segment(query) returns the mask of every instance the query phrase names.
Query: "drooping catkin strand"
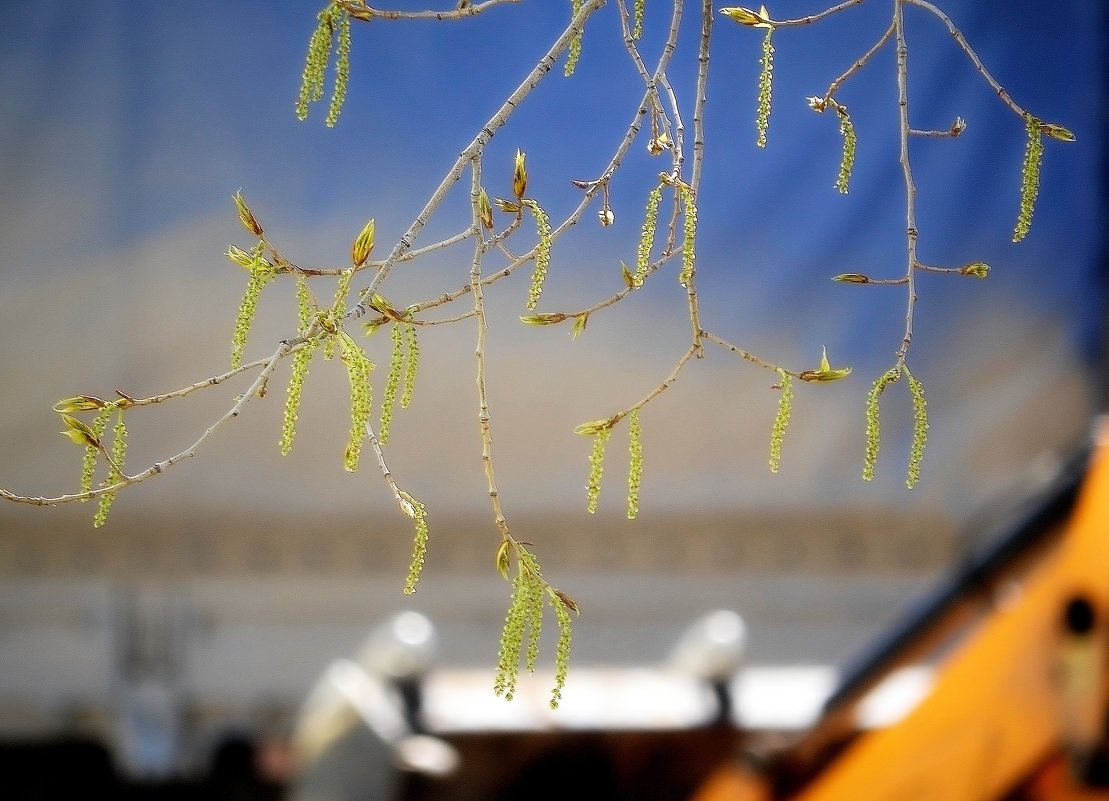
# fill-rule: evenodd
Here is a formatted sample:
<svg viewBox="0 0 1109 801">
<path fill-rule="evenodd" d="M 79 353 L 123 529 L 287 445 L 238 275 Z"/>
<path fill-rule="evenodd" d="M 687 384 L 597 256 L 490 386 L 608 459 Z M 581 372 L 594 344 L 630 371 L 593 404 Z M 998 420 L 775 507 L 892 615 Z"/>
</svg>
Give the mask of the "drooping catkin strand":
<svg viewBox="0 0 1109 801">
<path fill-rule="evenodd" d="M 313 322 L 313 304 L 312 295 L 305 277 L 298 273 L 296 291 L 298 318 L 298 335 L 305 335 Z"/>
<path fill-rule="evenodd" d="M 766 147 L 769 120 L 771 113 L 773 61 L 774 48 L 772 44 L 773 27 L 767 27 L 762 46 L 761 65 L 761 70 L 758 83 L 759 92 L 756 118 L 757 138 L 756 143 L 758 147 Z"/>
<path fill-rule="evenodd" d="M 627 519 L 636 519 L 639 509 L 639 495 L 642 477 L 643 464 L 642 434 L 638 408 L 629 413 L 629 458 L 627 512 Z"/>
<path fill-rule="evenodd" d="M 411 402 L 419 364 L 419 347 L 416 326 L 411 323 L 403 323 L 403 329 L 406 341 L 407 351 L 403 389 L 400 402 L 402 408 L 408 408 Z"/>
<path fill-rule="evenodd" d="M 99 448 L 89 442 L 85 447 L 82 463 L 82 469 L 80 483 L 80 489 L 82 493 L 90 491 L 92 488 L 97 460 L 100 454 Z M 100 408 L 95 418 L 89 426 L 97 441 L 102 441 L 104 432 L 110 419 L 113 408 L 110 404 Z M 88 499 L 82 499 L 83 502 Z"/>
<path fill-rule="evenodd" d="M 332 320 L 338 320 L 344 315 L 346 302 L 354 274 L 352 267 L 341 271 L 336 286 L 335 294 L 330 313 Z M 326 360 L 332 360 L 334 353 L 335 337 L 329 337 L 324 343 L 323 355 Z"/>
<path fill-rule="evenodd" d="M 333 35 L 333 6 L 330 6 L 317 14 L 317 25 L 310 38 L 300 89 L 296 105 L 296 115 L 301 122 L 308 117 L 308 105 L 322 98 L 326 71 L 330 57 Z"/>
<path fill-rule="evenodd" d="M 920 468 L 924 453 L 929 425 L 927 411 L 927 403 L 923 386 L 910 372 L 906 365 L 905 374 L 912 399 L 914 423 L 912 443 L 910 453 L 906 482 L 907 488 L 911 489 L 915 487 L 920 477 Z"/>
<path fill-rule="evenodd" d="M 248 336 L 256 314 L 258 299 L 262 290 L 275 276 L 275 267 L 258 254 L 249 267 L 250 276 L 238 310 L 233 332 L 231 355 L 231 365 L 233 369 L 240 367 Z"/>
<path fill-rule="evenodd" d="M 591 515 L 597 511 L 603 470 L 605 447 L 612 433 L 612 426 L 607 426 L 598 430 L 595 435 L 591 452 L 589 459 L 590 463 L 590 471 L 587 486 L 587 510 Z"/>
<path fill-rule="evenodd" d="M 415 525 L 412 557 L 409 568 L 404 589 L 404 593 L 409 595 L 415 593 L 417 585 L 423 569 L 428 549 L 429 533 L 426 508 L 422 503 L 406 493 L 402 493 L 402 497 L 406 504 L 405 509 L 413 520 Z"/>
<path fill-rule="evenodd" d="M 304 344 L 302 348 L 294 354 L 284 410 L 281 439 L 279 444 L 281 455 L 286 456 L 291 453 L 296 431 L 303 388 L 312 358 L 318 345 L 318 340 L 313 340 Z"/>
<path fill-rule="evenodd" d="M 531 310 L 535 309 L 543 288 L 543 284 L 547 274 L 551 256 L 551 229 L 549 219 L 547 215 L 535 200 L 528 200 L 524 202 L 536 221 L 538 242 L 534 259 L 535 266 L 530 285 L 527 309 Z"/>
<path fill-rule="evenodd" d="M 1042 128 L 1040 121 L 1031 115 L 1025 114 L 1027 137 L 1025 153 L 1021 176 L 1021 196 L 1018 217 L 1012 239 L 1014 243 L 1019 242 L 1027 236 L 1031 227 L 1034 208 L 1038 193 L 1043 153 Z"/>
<path fill-rule="evenodd" d="M 854 126 L 846 107 L 836 106 L 835 108 L 839 121 L 839 127 L 843 140 L 843 147 L 841 163 L 835 186 L 840 193 L 848 194 L 849 183 L 855 159 L 857 141 Z"/>
<path fill-rule="evenodd" d="M 127 432 L 123 409 L 118 409 L 116 413 L 116 423 L 113 430 L 112 459 L 110 463 L 106 484 L 111 485 L 117 483 L 123 479 L 122 469 L 126 455 L 127 444 L 126 440 Z M 108 492 L 99 496 L 98 507 L 94 516 L 93 527 L 98 528 L 104 526 L 107 521 L 108 515 L 116 496 L 116 492 Z"/>
<path fill-rule="evenodd" d="M 372 404 L 372 394 L 370 382 L 370 373 L 375 367 L 363 351 L 346 332 L 339 329 L 336 334 L 342 361 L 346 367 L 351 391 L 351 425 L 348 444 L 344 453 L 344 467 L 351 472 L 357 471 L 362 446 L 366 435 L 366 424 L 370 417 Z"/>
<path fill-rule="evenodd" d="M 525 668 L 530 673 L 534 673 L 538 665 L 544 608 L 543 597 L 544 584 L 540 575 L 536 573 L 530 577 L 526 584 L 527 590 L 527 626 L 528 632 L 525 653 Z M 537 572 L 538 565 L 534 565 Z"/>
<path fill-rule="evenodd" d="M 564 76 L 569 77 L 573 75 L 580 57 L 581 51 L 581 43 L 583 31 L 579 30 L 572 38 L 568 47 L 568 55 L 564 70 Z M 571 18 L 575 18 L 581 9 L 584 0 L 571 0 Z"/>
<path fill-rule="evenodd" d="M 380 410 L 379 439 L 383 446 L 388 443 L 397 390 L 400 384 L 401 376 L 404 366 L 404 354 L 402 332 L 400 323 L 395 323 L 391 328 L 391 339 L 392 343 L 390 364 Z"/>
<path fill-rule="evenodd" d="M 633 17 L 632 38 L 638 40 L 643 35 L 643 29 L 645 13 L 645 4 L 646 0 L 635 0 L 633 10 Z"/>
<path fill-rule="evenodd" d="M 682 184 L 679 189 L 684 211 L 683 225 L 682 266 L 679 275 L 679 283 L 686 288 L 692 280 L 695 266 L 695 248 L 697 224 L 697 210 L 693 190 Z"/>
<path fill-rule="evenodd" d="M 514 696 L 518 677 L 520 653 L 529 617 L 527 604 L 530 592 L 526 573 L 521 567 L 512 581 L 512 593 L 500 640 L 497 666 L 494 681 L 494 693 L 511 701 Z"/>
<path fill-rule="evenodd" d="M 661 185 L 651 190 L 648 197 L 641 237 L 637 253 L 636 268 L 632 278 L 632 287 L 641 287 L 650 267 L 650 258 L 658 223 L 658 212 L 662 197 L 662 189 Z"/>
<path fill-rule="evenodd" d="M 346 97 L 350 74 L 351 26 L 350 15 L 341 11 L 338 15 L 337 26 L 338 42 L 336 50 L 336 65 L 333 92 L 326 121 L 327 127 L 334 127 L 338 120 Z"/>
<path fill-rule="evenodd" d="M 770 449 L 769 465 L 771 472 L 778 473 L 780 466 L 782 444 L 791 417 L 793 395 L 792 386 L 792 376 L 784 370 L 778 369 L 780 379 L 779 383 L 781 388 L 778 402 L 777 411 L 772 430 Z"/>
<path fill-rule="evenodd" d="M 551 691 L 550 706 L 553 709 L 557 708 L 561 700 L 568 673 L 572 639 L 572 619 L 567 604 L 559 595 L 557 591 L 552 591 L 550 603 L 555 613 L 558 625 L 559 633 L 555 651 L 555 663 L 554 686 Z"/>
<path fill-rule="evenodd" d="M 866 449 L 863 470 L 863 479 L 869 481 L 873 480 L 875 467 L 880 445 L 879 402 L 879 398 L 889 385 L 900 380 L 902 372 L 901 366 L 895 366 L 887 371 L 875 381 L 867 397 L 866 406 Z"/>
</svg>

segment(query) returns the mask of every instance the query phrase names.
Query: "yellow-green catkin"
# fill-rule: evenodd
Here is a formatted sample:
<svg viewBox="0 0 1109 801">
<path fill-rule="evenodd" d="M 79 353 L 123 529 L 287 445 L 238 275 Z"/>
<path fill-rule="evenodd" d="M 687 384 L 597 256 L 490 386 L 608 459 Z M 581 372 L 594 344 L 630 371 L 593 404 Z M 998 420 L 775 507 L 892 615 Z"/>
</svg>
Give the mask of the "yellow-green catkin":
<svg viewBox="0 0 1109 801">
<path fill-rule="evenodd" d="M 307 376 L 311 360 L 318 344 L 318 340 L 313 340 L 306 343 L 294 354 L 290 379 L 287 392 L 282 425 L 282 434 L 279 445 L 281 455 L 285 456 L 291 453 L 295 436 L 304 382 Z"/>
<path fill-rule="evenodd" d="M 876 462 L 880 445 L 879 404 L 879 398 L 889 385 L 900 380 L 902 372 L 902 367 L 898 366 L 889 369 L 875 381 L 867 397 L 866 406 L 866 447 L 863 470 L 863 479 L 867 481 L 873 480 Z"/>
<path fill-rule="evenodd" d="M 767 27 L 762 46 L 761 69 L 758 83 L 759 93 L 756 120 L 757 138 L 756 143 L 758 147 L 766 147 L 769 120 L 771 113 L 773 62 L 774 49 L 772 43 L 773 27 Z"/>
<path fill-rule="evenodd" d="M 779 383 L 781 388 L 778 402 L 777 411 L 772 430 L 770 449 L 769 465 L 771 472 L 776 473 L 780 470 L 781 451 L 784 438 L 791 416 L 793 396 L 792 383 L 792 376 L 782 368 L 778 370 L 780 378 Z"/>
<path fill-rule="evenodd" d="M 92 489 L 97 459 L 100 454 L 99 449 L 93 445 L 86 443 L 82 464 L 82 469 L 80 483 L 80 489 L 82 493 L 88 492 Z M 112 414 L 113 408 L 110 404 L 100 408 L 96 416 L 89 426 L 98 441 L 102 441 L 103 435 Z M 87 497 L 81 501 L 87 501 Z"/>
<path fill-rule="evenodd" d="M 568 673 L 572 638 L 572 618 L 566 604 L 555 592 L 551 592 L 550 602 L 556 616 L 559 632 L 555 650 L 555 662 L 554 685 L 551 691 L 550 707 L 556 710 L 561 700 Z"/>
<path fill-rule="evenodd" d="M 335 78 L 332 96 L 326 121 L 327 127 L 334 127 L 337 122 L 346 98 L 350 72 L 351 26 L 350 15 L 344 11 L 337 15 L 338 19 Z"/>
<path fill-rule="evenodd" d="M 426 507 L 420 502 L 405 493 L 405 499 L 411 507 L 415 528 L 412 557 L 409 568 L 404 589 L 404 594 L 414 594 L 426 559 L 428 547 L 429 535 Z"/>
<path fill-rule="evenodd" d="M 532 557 L 534 572 L 528 578 L 526 585 L 527 598 L 525 602 L 527 611 L 527 643 L 525 651 L 525 665 L 528 673 L 534 673 L 538 664 L 544 610 L 543 599 L 544 584 L 538 570 L 538 565 Z"/>
<path fill-rule="evenodd" d="M 911 489 L 915 487 L 920 477 L 920 468 L 924 453 L 929 425 L 927 411 L 927 403 L 923 386 L 909 371 L 906 366 L 905 373 L 912 400 L 914 419 L 913 435 L 906 481 L 907 488 Z"/>
<path fill-rule="evenodd" d="M 638 408 L 629 413 L 629 458 L 627 513 L 627 519 L 636 519 L 639 509 L 639 494 L 642 478 L 643 464 L 642 434 Z"/>
<path fill-rule="evenodd" d="M 296 105 L 296 115 L 301 122 L 308 117 L 308 105 L 322 98 L 325 76 L 329 60 L 334 32 L 334 15 L 336 10 L 334 6 L 330 6 L 317 14 L 317 25 L 310 38 L 300 89 Z"/>
<path fill-rule="evenodd" d="M 531 199 L 523 203 L 529 208 L 536 222 L 538 242 L 534 259 L 535 263 L 535 268 L 532 276 L 527 305 L 527 309 L 531 310 L 535 309 L 542 291 L 544 281 L 548 271 L 551 255 L 551 229 L 548 216 L 538 204 Z"/>
<path fill-rule="evenodd" d="M 246 289 L 240 303 L 234 327 L 231 354 L 231 365 L 233 369 L 240 367 L 248 336 L 256 314 L 258 299 L 262 290 L 275 276 L 275 267 L 258 254 L 249 267 L 250 275 Z"/>
<path fill-rule="evenodd" d="M 607 426 L 597 431 L 595 435 L 589 460 L 590 464 L 590 471 L 587 486 L 587 511 L 591 514 L 596 512 L 598 505 L 603 469 L 605 448 L 612 432 L 612 426 Z"/>
<path fill-rule="evenodd" d="M 638 40 L 643 35 L 643 29 L 645 13 L 645 0 L 635 0 L 633 8 L 633 19 L 632 38 Z"/>
<path fill-rule="evenodd" d="M 580 30 L 574 34 L 569 43 L 567 60 L 564 69 L 564 74 L 567 78 L 574 74 L 581 53 L 581 42 L 584 31 Z M 575 18 L 581 9 L 584 0 L 571 0 L 571 19 Z"/>
<path fill-rule="evenodd" d="M 855 159 L 857 139 L 853 123 L 850 116 L 845 107 L 836 106 L 836 111 L 839 121 L 839 127 L 843 142 L 843 150 L 839 173 L 834 187 L 841 193 L 847 194 L 849 189 L 849 183 L 853 168 Z"/>
<path fill-rule="evenodd" d="M 1012 239 L 1014 243 L 1019 242 L 1026 237 L 1031 227 L 1034 208 L 1038 193 L 1043 153 L 1042 128 L 1040 122 L 1030 114 L 1025 114 L 1027 141 L 1021 177 L 1021 197 L 1018 217 Z"/>
<path fill-rule="evenodd" d="M 312 295 L 305 277 L 298 273 L 297 280 L 296 292 L 298 316 L 298 335 L 303 335 L 307 333 L 313 321 L 313 304 Z"/>
<path fill-rule="evenodd" d="M 348 444 L 344 453 L 344 467 L 351 472 L 357 471 L 362 446 L 366 435 L 366 425 L 371 413 L 372 397 L 370 382 L 370 373 L 374 366 L 363 351 L 345 331 L 339 330 L 337 336 L 341 358 L 347 370 L 351 392 L 351 425 Z"/>
<path fill-rule="evenodd" d="M 394 407 L 404 365 L 404 345 L 400 323 L 395 323 L 391 328 L 391 339 L 392 343 L 390 364 L 380 410 L 379 439 L 383 446 L 388 443 Z"/>
<path fill-rule="evenodd" d="M 642 287 L 650 266 L 650 258 L 658 223 L 658 212 L 662 197 L 662 189 L 661 185 L 651 190 L 648 197 L 641 237 L 637 253 L 636 268 L 632 278 L 632 287 Z"/>
<path fill-rule="evenodd" d="M 335 295 L 330 312 L 331 319 L 337 321 L 343 316 L 347 299 L 354 274 L 354 268 L 349 268 L 340 272 L 336 287 Z M 328 360 L 333 359 L 335 338 L 330 336 L 324 343 L 324 358 Z"/>
<path fill-rule="evenodd" d="M 684 212 L 683 223 L 682 265 L 679 275 L 679 283 L 684 287 L 688 287 L 692 281 L 695 267 L 695 249 L 697 222 L 697 210 L 693 190 L 683 185 L 679 190 L 683 205 Z"/>
<path fill-rule="evenodd" d="M 411 323 L 403 323 L 402 325 L 405 336 L 407 351 L 403 389 L 400 402 L 402 408 L 408 408 L 412 399 L 419 363 L 420 354 L 416 326 Z"/>
<path fill-rule="evenodd" d="M 524 570 L 519 569 L 512 583 L 512 593 L 501 637 L 494 683 L 494 693 L 511 701 L 514 696 L 518 677 L 520 652 L 528 619 L 527 601 L 530 592 Z"/>
<path fill-rule="evenodd" d="M 112 460 L 110 464 L 106 484 L 111 485 L 116 484 L 123 479 L 122 468 L 125 460 L 127 444 L 126 439 L 127 433 L 123 409 L 118 409 L 115 425 L 113 431 Z M 93 525 L 96 529 L 106 524 L 109 512 L 116 496 L 116 492 L 108 492 L 99 496 L 98 507 L 94 516 Z"/>
</svg>

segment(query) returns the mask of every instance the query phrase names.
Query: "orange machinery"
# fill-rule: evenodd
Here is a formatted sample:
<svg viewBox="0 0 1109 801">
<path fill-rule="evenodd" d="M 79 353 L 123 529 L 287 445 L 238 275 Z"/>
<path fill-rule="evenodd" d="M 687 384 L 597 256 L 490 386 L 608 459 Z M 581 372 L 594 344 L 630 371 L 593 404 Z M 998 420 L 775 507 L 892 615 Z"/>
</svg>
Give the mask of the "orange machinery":
<svg viewBox="0 0 1109 801">
<path fill-rule="evenodd" d="M 735 763 L 711 776 L 694 797 L 697 801 L 1065 801 L 1109 798 L 1109 751 L 1106 747 L 1106 671 L 1109 636 L 1109 432 L 1102 430 L 1099 444 L 1064 470 L 1054 489 L 988 550 L 967 563 L 861 663 L 828 702 L 818 723 L 793 743 Z M 860 701 L 895 669 L 913 664 L 934 667 L 932 689 L 898 724 L 862 732 L 857 720 Z"/>
</svg>

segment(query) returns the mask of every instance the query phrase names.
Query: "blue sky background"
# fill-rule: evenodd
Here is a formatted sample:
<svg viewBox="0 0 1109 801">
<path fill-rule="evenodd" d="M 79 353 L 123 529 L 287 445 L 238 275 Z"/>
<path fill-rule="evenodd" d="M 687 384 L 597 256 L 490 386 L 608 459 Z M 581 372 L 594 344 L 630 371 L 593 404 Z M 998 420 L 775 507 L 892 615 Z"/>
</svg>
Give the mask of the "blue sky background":
<svg viewBox="0 0 1109 801">
<path fill-rule="evenodd" d="M 921 275 L 917 335 L 909 362 L 930 391 L 933 427 L 922 487 L 909 498 L 902 487 L 908 400 L 891 400 L 879 481 L 859 482 L 863 400 L 870 382 L 892 363 L 904 320 L 903 289 L 835 284 L 828 277 L 847 270 L 892 277 L 903 272 L 904 191 L 898 166 L 892 46 L 839 92 L 855 119 L 860 153 L 849 196 L 833 190 L 841 146 L 834 115 L 815 116 L 805 104 L 879 37 L 888 21 L 889 3 L 871 2 L 821 24 L 777 33 L 773 116 L 766 150 L 753 146 L 760 34 L 717 16 L 709 92 L 705 178 L 700 197 L 699 278 L 705 327 L 792 368 L 814 367 L 824 344 L 836 363 L 855 366 L 850 382 L 818 390 L 801 387 L 781 477 L 767 476 L 765 454 L 775 401 L 767 376 L 715 352 L 644 416 L 649 448 L 644 508 L 807 503 L 945 505 L 961 516 L 1011 484 L 1037 453 L 1075 441 L 1096 408 L 1104 305 L 1105 9 L 1094 0 L 1054 4 L 952 0 L 943 5 L 1018 104 L 1077 133 L 1074 145 L 1047 141 L 1040 196 L 1031 235 L 1020 246 L 1009 242 L 1018 207 L 1024 128 L 979 78 L 938 21 L 918 8 L 907 8 L 911 118 L 917 128 L 945 128 L 959 115 L 969 124 L 958 140 L 913 140 L 921 259 L 946 266 L 984 260 L 994 267 L 988 282 Z M 48 407 L 60 396 L 120 386 L 151 394 L 222 370 L 241 278 L 221 254 L 229 242 L 248 246 L 228 198 L 240 187 L 285 254 L 303 264 L 340 264 L 365 218 L 375 216 L 381 251 L 403 232 L 451 162 L 564 26 L 570 3 L 531 0 L 458 23 L 402 22 L 355 25 L 349 100 L 336 130 L 323 127 L 324 107 L 299 124 L 292 111 L 316 7 L 256 2 L 155 3 L 136 1 L 71 5 L 8 1 L 0 7 L 0 193 L 0 285 L 8 305 L 0 440 L 6 488 L 35 493 L 71 490 L 59 471 L 78 469 Z M 560 330 L 522 330 L 513 322 L 527 295 L 524 275 L 499 287 L 492 350 L 495 427 L 506 483 L 526 509 L 583 505 L 586 444 L 569 433 L 576 421 L 607 416 L 662 379 L 685 346 L 684 307 L 674 268 L 659 275 L 623 308 L 595 318 L 576 344 Z M 568 181 L 598 174 L 634 113 L 643 89 L 620 43 L 615 3 L 590 21 L 577 75 L 551 74 L 488 149 L 485 175 L 492 194 L 508 195 L 512 152 L 527 150 L 532 192 L 557 220 L 580 196 Z M 430 502 L 485 507 L 478 470 L 472 409 L 454 421 L 445 405 L 472 394 L 472 329 L 423 339 L 426 357 L 450 378 L 423 378 L 424 405 L 396 433 L 398 473 L 441 476 L 418 492 Z M 638 143 L 612 188 L 618 225 L 602 231 L 591 216 L 557 246 L 542 309 L 569 311 L 620 287 L 619 260 L 633 261 L 645 194 L 663 166 Z M 293 464 L 252 455 L 252 489 L 213 490 L 212 475 L 240 475 L 244 438 L 234 437 L 205 464 L 149 497 L 270 498 L 283 486 L 330 488 L 346 426 L 330 415 L 331 439 Z M 465 283 L 467 251 L 399 273 L 385 291 L 399 306 Z M 690 10 L 670 74 L 690 124 L 697 30 Z M 179 439 L 149 446 L 151 459 L 173 452 L 212 418 L 189 412 L 154 427 Z M 649 1 L 644 50 L 653 56 L 666 31 L 663 3 Z M 463 227 L 461 192 L 417 244 Z M 287 309 L 258 324 L 256 354 L 289 332 Z M 813 13 L 821 4 L 784 0 L 770 8 L 777 18 Z M 265 429 L 264 451 L 275 438 L 271 413 Z M 316 457 L 327 460 L 327 479 L 317 476 Z M 358 490 L 345 503 L 366 503 Z"/>
</svg>

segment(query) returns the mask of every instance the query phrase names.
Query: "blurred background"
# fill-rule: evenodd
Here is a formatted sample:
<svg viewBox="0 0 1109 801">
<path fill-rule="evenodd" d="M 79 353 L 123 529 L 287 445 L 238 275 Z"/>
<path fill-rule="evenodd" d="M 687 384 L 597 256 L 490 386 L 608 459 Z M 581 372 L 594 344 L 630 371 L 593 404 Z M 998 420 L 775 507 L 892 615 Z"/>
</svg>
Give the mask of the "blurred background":
<svg viewBox="0 0 1109 801">
<path fill-rule="evenodd" d="M 642 414 L 645 462 L 639 521 L 624 520 L 624 431 L 613 435 L 598 514 L 584 513 L 589 446 L 572 428 L 627 406 L 663 380 L 688 345 L 684 293 L 671 266 L 572 341 L 566 329 L 521 326 L 528 279 L 523 272 L 490 288 L 489 387 L 498 484 L 513 533 L 534 543 L 548 578 L 580 602 L 573 661 L 582 670 L 660 665 L 691 622 L 712 609 L 735 609 L 746 623 L 745 660 L 752 668 L 815 667 L 817 692 L 911 598 L 952 565 L 1083 442 L 1104 399 L 1106 10 L 1094 0 L 1053 5 L 950 0 L 943 6 L 1013 98 L 1040 118 L 1068 126 L 1077 143 L 1047 141 L 1035 223 L 1023 244 L 1012 244 L 1026 134 L 932 15 L 907 8 L 911 124 L 941 131 L 964 117 L 962 137 L 912 140 L 921 258 L 932 265 L 991 264 L 989 280 L 921 274 L 911 367 L 928 392 L 931 428 L 919 487 L 903 488 L 913 413 L 902 385 L 883 396 L 883 445 L 875 482 L 861 481 L 865 398 L 872 381 L 893 364 L 904 326 L 904 288 L 832 283 L 842 271 L 894 278 L 904 271 L 904 189 L 897 157 L 895 58 L 890 46 L 838 93 L 857 125 L 858 161 L 848 196 L 834 191 L 841 144 L 835 119 L 807 106 L 886 30 L 888 7 L 869 3 L 818 24 L 776 33 L 774 103 L 767 148 L 753 145 L 761 33 L 717 17 L 708 92 L 705 176 L 699 199 L 698 278 L 704 327 L 790 369 L 815 369 L 823 347 L 852 377 L 828 386 L 799 385 L 778 476 L 765 466 L 777 398 L 770 375 L 713 348 Z M 151 396 L 224 372 L 245 275 L 223 256 L 229 244 L 250 247 L 230 198 L 240 188 L 282 255 L 303 266 L 341 266 L 367 217 L 376 217 L 379 255 L 403 233 L 455 158 L 565 26 L 570 3 L 510 3 L 469 21 L 355 24 L 349 99 L 335 130 L 324 127 L 325 107 L 300 124 L 292 111 L 317 7 L 254 2 L 42 4 L 0 3 L 0 298 L 0 486 L 20 494 L 54 496 L 77 489 L 81 451 L 60 435 L 52 403 L 74 394 Z M 436 627 L 435 667 L 482 688 L 475 719 L 534 721 L 491 695 L 492 669 L 509 589 L 492 570 L 497 538 L 485 494 L 473 377 L 473 324 L 421 329 L 422 364 L 412 408 L 397 413 L 387 456 L 400 485 L 428 506 L 432 538 L 426 573 L 414 598 L 401 595 L 412 535 L 369 457 L 356 475 L 343 471 L 347 377 L 339 364 L 313 363 L 293 454 L 277 454 L 286 367 L 268 395 L 185 464 L 119 496 L 106 529 L 93 530 L 91 506 L 0 506 L 0 738 L 13 746 L 75 736 L 103 744 L 121 775 L 158 783 L 209 771 L 221 743 L 271 744 L 274 782 L 288 781 L 287 743 L 303 699 L 335 658 L 355 655 L 371 629 L 401 609 L 422 612 Z M 550 74 L 487 149 L 484 175 L 491 195 L 509 195 L 514 150 L 527 151 L 531 193 L 557 221 L 581 198 L 569 180 L 594 178 L 609 160 L 643 96 L 611 3 L 589 22 L 576 75 Z M 621 288 L 620 261 L 634 262 L 646 194 L 664 165 L 646 154 L 643 139 L 611 185 L 616 224 L 602 230 L 592 213 L 556 245 L 540 311 L 576 311 Z M 129 415 L 131 468 L 183 451 L 250 384 L 233 383 Z M 399 308 L 465 285 L 470 254 L 452 249 L 398 268 L 382 291 Z M 283 284 L 265 291 L 246 358 L 263 357 L 296 326 L 292 291 Z M 688 10 L 670 75 L 689 125 L 695 75 L 697 15 Z M 459 186 L 417 246 L 465 227 L 466 185 Z M 648 2 L 643 50 L 653 58 L 665 36 L 670 9 Z M 770 12 L 779 19 L 819 11 L 813 4 L 782 0 Z M 365 340 L 372 359 L 388 362 L 388 338 Z M 546 676 L 524 686 L 544 704 Z"/>
</svg>

